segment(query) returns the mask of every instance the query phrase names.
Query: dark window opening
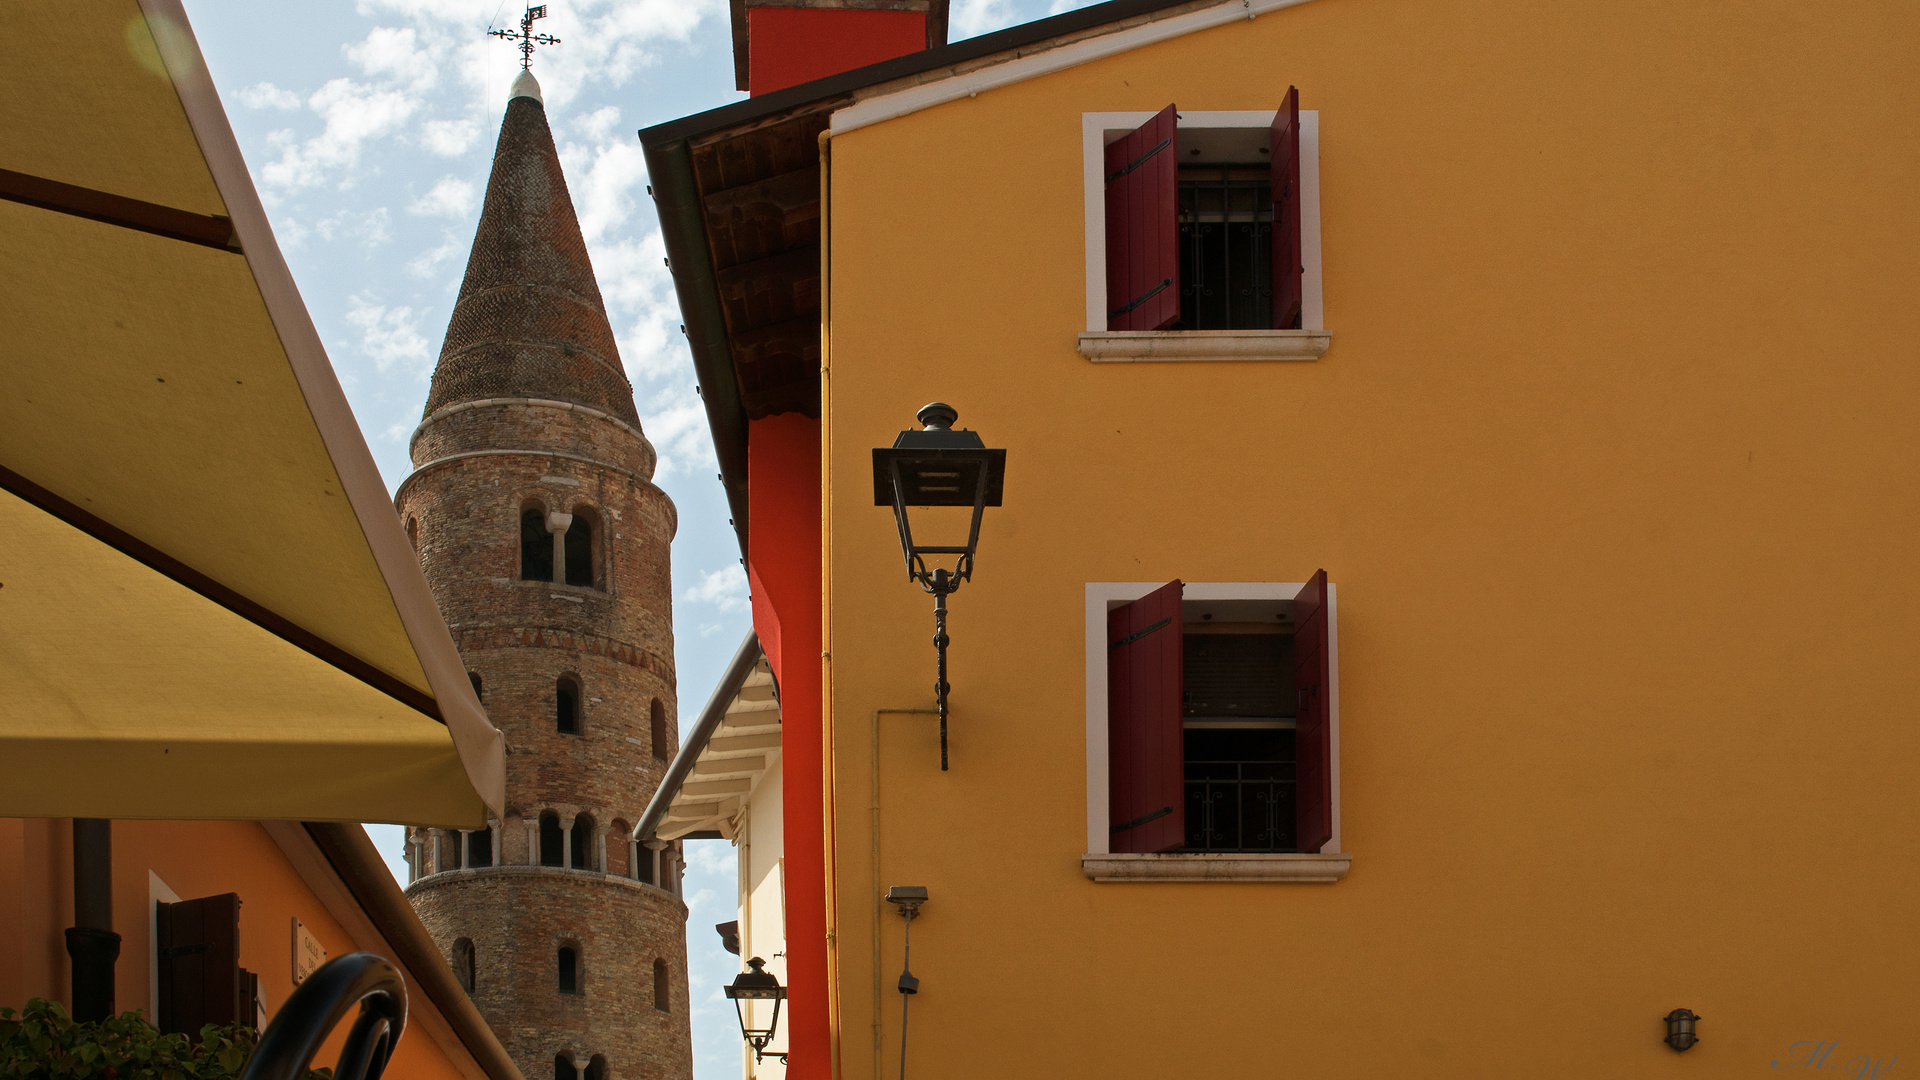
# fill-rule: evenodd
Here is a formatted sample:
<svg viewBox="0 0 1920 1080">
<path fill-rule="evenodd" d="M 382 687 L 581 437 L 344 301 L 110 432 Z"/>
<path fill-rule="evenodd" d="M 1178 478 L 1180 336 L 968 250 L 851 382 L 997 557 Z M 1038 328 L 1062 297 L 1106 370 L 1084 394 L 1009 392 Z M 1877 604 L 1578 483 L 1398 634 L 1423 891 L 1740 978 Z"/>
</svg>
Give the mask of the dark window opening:
<svg viewBox="0 0 1920 1080">
<path fill-rule="evenodd" d="M 665 960 L 657 958 L 653 963 L 653 976 L 654 1006 L 657 1010 L 665 1012 L 670 1011 L 671 997 L 668 965 Z"/>
<path fill-rule="evenodd" d="M 578 1072 L 573 1062 L 569 1056 L 563 1053 L 555 1056 L 554 1061 L 554 1080 L 578 1080 Z"/>
<path fill-rule="evenodd" d="M 580 986 L 577 951 L 573 947 L 562 946 L 558 952 L 558 989 L 560 993 L 572 995 L 580 993 Z"/>
<path fill-rule="evenodd" d="M 564 835 L 556 813 L 549 811 L 541 814 L 539 820 L 539 861 L 542 866 L 558 867 L 563 865 L 563 851 Z"/>
<path fill-rule="evenodd" d="M 594 1055 L 590 1060 L 585 1071 L 584 1080 L 606 1080 L 607 1067 L 605 1058 L 600 1055 Z"/>
<path fill-rule="evenodd" d="M 576 509 L 573 519 L 564 536 L 565 583 L 572 586 L 594 587 L 593 528 L 586 511 Z"/>
<path fill-rule="evenodd" d="M 493 832 L 490 826 L 467 834 L 466 867 L 471 868 L 491 867 L 493 863 Z"/>
<path fill-rule="evenodd" d="M 650 711 L 650 734 L 651 752 L 656 759 L 663 761 L 669 760 L 670 756 L 669 738 L 665 707 L 658 698 L 652 700 Z"/>
<path fill-rule="evenodd" d="M 407 521 L 406 532 L 411 547 L 417 552 L 419 548 L 419 527 L 417 518 L 410 516 Z"/>
<path fill-rule="evenodd" d="M 484 700 L 483 679 L 477 672 L 469 672 L 468 676 L 476 697 Z"/>
<path fill-rule="evenodd" d="M 473 942 L 466 938 L 459 938 L 454 944 L 453 950 L 452 967 L 462 988 L 471 995 L 475 988 L 475 959 Z"/>
<path fill-rule="evenodd" d="M 574 869 L 595 869 L 593 857 L 593 843 L 594 821 L 589 815 L 583 813 L 576 817 L 570 829 L 571 865 Z"/>
<path fill-rule="evenodd" d="M 521 566 L 520 575 L 523 580 L 552 582 L 553 578 L 553 534 L 546 529 L 546 514 L 539 508 L 530 508 L 523 511 L 521 517 Z"/>
<path fill-rule="evenodd" d="M 571 677 L 561 677 L 556 684 L 556 720 L 558 732 L 564 734 L 578 734 L 580 729 L 580 690 L 578 684 Z"/>
<path fill-rule="evenodd" d="M 1294 722 L 1292 637 L 1278 633 L 1231 633 L 1232 627 L 1191 624 L 1183 636 L 1183 729 L 1186 850 L 1212 852 L 1273 852 L 1294 850 Z"/>
<path fill-rule="evenodd" d="M 632 875 L 635 880 L 648 884 L 655 884 L 654 871 L 656 853 L 644 844 L 636 845 L 635 864 Z"/>
<path fill-rule="evenodd" d="M 1272 328 L 1272 232 L 1273 212 L 1268 169 L 1264 163 L 1255 165 L 1215 165 L 1180 168 L 1178 186 L 1180 320 L 1172 329 L 1208 330 Z"/>
</svg>

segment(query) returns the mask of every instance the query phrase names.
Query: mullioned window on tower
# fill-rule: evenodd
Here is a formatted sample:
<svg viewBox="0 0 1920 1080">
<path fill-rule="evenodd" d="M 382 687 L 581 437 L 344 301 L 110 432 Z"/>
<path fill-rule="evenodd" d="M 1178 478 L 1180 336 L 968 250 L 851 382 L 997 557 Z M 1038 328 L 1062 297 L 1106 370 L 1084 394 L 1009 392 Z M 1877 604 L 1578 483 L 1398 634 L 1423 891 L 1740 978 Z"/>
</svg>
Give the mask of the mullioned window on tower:
<svg viewBox="0 0 1920 1080">
<path fill-rule="evenodd" d="M 590 507 L 575 507 L 570 514 L 550 514 L 542 505 L 530 503 L 523 507 L 520 517 L 520 576 L 521 580 L 559 583 L 582 588 L 601 587 L 595 571 L 600 561 L 596 552 L 596 538 L 599 533 L 597 517 Z"/>
</svg>

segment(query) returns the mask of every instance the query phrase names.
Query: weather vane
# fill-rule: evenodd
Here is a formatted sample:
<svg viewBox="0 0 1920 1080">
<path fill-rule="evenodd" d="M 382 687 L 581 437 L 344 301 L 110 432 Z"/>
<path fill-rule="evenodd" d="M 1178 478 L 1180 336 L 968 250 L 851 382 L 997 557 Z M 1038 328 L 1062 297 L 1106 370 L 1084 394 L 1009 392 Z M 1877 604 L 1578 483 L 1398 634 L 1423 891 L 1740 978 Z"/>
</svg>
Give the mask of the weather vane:
<svg viewBox="0 0 1920 1080">
<path fill-rule="evenodd" d="M 523 71 L 530 70 L 531 61 L 536 45 L 561 43 L 559 38 L 546 34 L 535 34 L 531 32 L 532 23 L 547 16 L 547 5 L 528 6 L 522 17 L 518 33 L 508 30 L 493 29 L 488 31 L 488 35 L 511 40 L 517 39 L 523 56 L 522 65 Z"/>
</svg>

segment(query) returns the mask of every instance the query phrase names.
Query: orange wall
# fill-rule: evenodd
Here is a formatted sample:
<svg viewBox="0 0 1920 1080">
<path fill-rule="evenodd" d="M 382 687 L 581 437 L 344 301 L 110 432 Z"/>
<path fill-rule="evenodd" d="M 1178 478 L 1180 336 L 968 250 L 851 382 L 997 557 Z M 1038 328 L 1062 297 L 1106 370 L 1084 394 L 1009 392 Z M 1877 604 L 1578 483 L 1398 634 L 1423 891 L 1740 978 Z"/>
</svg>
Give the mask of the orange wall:
<svg viewBox="0 0 1920 1080">
<path fill-rule="evenodd" d="M 240 965 L 259 975 L 262 997 L 271 1016 L 292 992 L 291 919 L 298 918 L 333 957 L 357 950 L 353 939 L 308 887 L 264 828 L 253 822 L 114 821 L 113 826 L 114 928 L 123 938 L 116 970 L 116 1010 L 151 1013 L 149 873 L 157 874 L 182 900 L 231 892 L 241 896 Z M 72 922 L 70 821 L 39 819 L 0 819 L 0 1003 L 17 1009 L 31 996 L 66 1000 L 69 965 L 62 933 Z M 392 1075 L 437 1080 L 461 1080 L 463 1075 L 415 1021 L 410 1023 L 391 1064 Z M 346 1031 L 344 1024 L 321 1050 L 315 1064 L 331 1065 Z M 409 993 L 409 1011 L 414 1014 L 431 1007 L 419 993 Z"/>
</svg>

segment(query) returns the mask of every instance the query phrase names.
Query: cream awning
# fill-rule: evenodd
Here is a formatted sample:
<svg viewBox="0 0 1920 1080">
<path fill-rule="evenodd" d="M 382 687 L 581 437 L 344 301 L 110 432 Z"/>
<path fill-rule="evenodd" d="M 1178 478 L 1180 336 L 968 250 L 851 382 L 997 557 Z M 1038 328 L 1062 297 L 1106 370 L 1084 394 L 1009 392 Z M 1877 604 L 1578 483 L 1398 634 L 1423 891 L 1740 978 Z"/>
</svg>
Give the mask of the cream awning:
<svg viewBox="0 0 1920 1080">
<path fill-rule="evenodd" d="M 7 763 L 0 815 L 338 820 L 477 826 L 504 802 L 503 739 L 485 718 L 274 239 L 178 0 L 106 0 L 82 5 L 33 5 L 9 14 L 37 46 L 13 57 L 14 104 L 0 121 L 0 387 L 0 755 Z"/>
</svg>

